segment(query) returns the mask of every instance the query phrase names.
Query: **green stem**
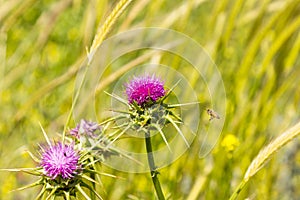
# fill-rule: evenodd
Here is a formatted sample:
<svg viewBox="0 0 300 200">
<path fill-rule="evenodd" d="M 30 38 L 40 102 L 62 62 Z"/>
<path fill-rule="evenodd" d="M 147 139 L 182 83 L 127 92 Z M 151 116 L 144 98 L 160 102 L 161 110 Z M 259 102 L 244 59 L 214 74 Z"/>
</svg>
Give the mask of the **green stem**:
<svg viewBox="0 0 300 200">
<path fill-rule="evenodd" d="M 237 199 L 238 196 L 242 190 L 245 186 L 247 182 L 248 181 L 243 180 L 238 186 L 234 192 L 229 199 L 229 200 L 233 200 Z"/>
<path fill-rule="evenodd" d="M 156 169 L 154 158 L 153 154 L 151 140 L 150 135 L 147 131 L 145 134 L 145 140 L 147 153 L 149 168 L 150 168 L 150 172 L 152 179 L 153 184 L 155 189 L 159 200 L 165 200 L 165 198 L 161 188 L 160 183 L 157 176 L 159 173 Z"/>
</svg>

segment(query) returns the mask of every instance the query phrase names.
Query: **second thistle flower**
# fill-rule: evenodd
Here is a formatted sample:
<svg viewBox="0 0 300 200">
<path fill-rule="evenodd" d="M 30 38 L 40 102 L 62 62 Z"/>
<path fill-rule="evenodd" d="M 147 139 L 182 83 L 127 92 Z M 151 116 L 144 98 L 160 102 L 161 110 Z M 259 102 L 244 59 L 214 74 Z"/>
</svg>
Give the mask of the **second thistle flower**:
<svg viewBox="0 0 300 200">
<path fill-rule="evenodd" d="M 143 76 L 141 77 L 136 77 L 131 80 L 126 86 L 126 93 L 130 104 L 135 103 L 143 107 L 150 103 L 150 104 L 155 102 L 161 98 L 166 95 L 166 91 L 164 88 L 164 82 L 162 81 L 158 78 L 154 76 Z"/>
<path fill-rule="evenodd" d="M 101 133 L 101 126 L 99 126 L 99 124 L 95 122 L 89 121 L 82 119 L 76 126 L 76 127 L 70 130 L 70 134 L 78 139 L 80 139 L 81 136 L 86 136 L 94 138 L 98 136 L 99 133 Z"/>
<path fill-rule="evenodd" d="M 172 118 L 176 118 L 176 121 L 181 122 L 181 118 L 175 114 L 169 104 L 163 102 L 168 96 L 172 90 L 168 91 L 164 88 L 164 83 L 161 79 L 154 75 L 151 76 L 147 75 L 143 76 L 135 77 L 126 84 L 125 83 L 127 97 L 130 108 L 128 117 L 129 119 L 128 126 L 135 130 L 142 130 L 144 131 L 157 130 L 161 131 L 165 124 L 171 122 Z"/>
</svg>

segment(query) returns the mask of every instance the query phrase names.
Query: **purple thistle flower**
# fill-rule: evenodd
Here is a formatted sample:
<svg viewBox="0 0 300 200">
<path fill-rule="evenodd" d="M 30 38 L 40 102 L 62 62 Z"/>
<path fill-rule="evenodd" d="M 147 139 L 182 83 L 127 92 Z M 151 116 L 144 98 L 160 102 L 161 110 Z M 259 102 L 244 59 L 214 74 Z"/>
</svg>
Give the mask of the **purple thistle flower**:
<svg viewBox="0 0 300 200">
<path fill-rule="evenodd" d="M 150 76 L 135 77 L 129 82 L 130 83 L 125 85 L 126 89 L 126 93 L 128 98 L 129 103 L 134 103 L 135 101 L 138 105 L 143 106 L 147 103 L 151 102 L 155 102 L 166 94 L 166 90 L 164 88 L 164 83 L 158 78 L 153 75 L 152 77 Z"/>
<path fill-rule="evenodd" d="M 96 137 L 95 132 L 97 131 L 101 131 L 101 126 L 99 126 L 96 122 L 88 121 L 87 121 L 83 119 L 76 125 L 76 127 L 70 130 L 70 134 L 73 136 L 74 136 L 79 139 L 80 137 L 80 135 L 86 135 L 92 137 Z"/>
<path fill-rule="evenodd" d="M 75 172 L 79 167 L 78 162 L 79 158 L 79 154 L 74 150 L 74 146 L 72 145 L 63 144 L 59 142 L 53 146 L 49 146 L 48 148 L 44 149 L 43 150 L 41 161 L 41 166 L 42 166 L 44 170 L 46 175 L 52 179 L 54 179 L 58 176 L 60 176 L 65 179 L 69 179 L 73 177 L 77 173 Z"/>
</svg>

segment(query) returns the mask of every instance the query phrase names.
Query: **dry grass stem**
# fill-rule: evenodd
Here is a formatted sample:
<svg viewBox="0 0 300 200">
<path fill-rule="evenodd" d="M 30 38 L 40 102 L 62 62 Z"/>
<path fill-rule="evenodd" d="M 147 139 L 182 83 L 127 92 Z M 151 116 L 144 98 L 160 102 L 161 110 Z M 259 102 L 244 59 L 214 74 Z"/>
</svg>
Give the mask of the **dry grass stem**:
<svg viewBox="0 0 300 200">
<path fill-rule="evenodd" d="M 105 38 L 111 29 L 111 28 L 118 18 L 124 11 L 128 5 L 133 1 L 131 0 L 121 0 L 116 6 L 109 16 L 107 18 L 104 23 L 100 28 L 95 36 L 89 52 L 88 53 L 89 64 L 91 61 L 95 51 Z"/>
<path fill-rule="evenodd" d="M 278 137 L 267 146 L 259 152 L 259 153 L 249 166 L 247 171 L 243 179 L 247 182 L 251 177 L 257 173 L 266 162 L 274 153 L 280 149 L 294 138 L 300 134 L 300 122 L 294 126 L 286 131 Z"/>
</svg>

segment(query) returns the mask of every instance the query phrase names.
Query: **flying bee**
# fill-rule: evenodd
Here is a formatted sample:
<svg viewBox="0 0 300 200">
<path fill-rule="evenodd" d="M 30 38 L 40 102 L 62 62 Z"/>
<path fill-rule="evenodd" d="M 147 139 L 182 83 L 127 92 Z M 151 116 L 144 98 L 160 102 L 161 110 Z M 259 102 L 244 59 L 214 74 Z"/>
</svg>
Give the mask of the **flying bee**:
<svg viewBox="0 0 300 200">
<path fill-rule="evenodd" d="M 209 108 L 206 109 L 207 113 L 210 117 L 209 121 L 210 121 L 214 119 L 220 119 L 220 117 L 218 113 L 213 110 Z"/>
</svg>

